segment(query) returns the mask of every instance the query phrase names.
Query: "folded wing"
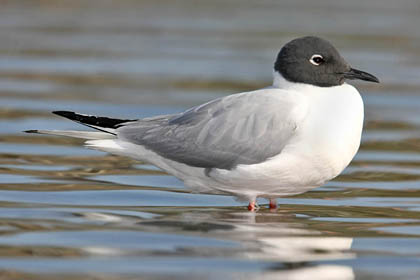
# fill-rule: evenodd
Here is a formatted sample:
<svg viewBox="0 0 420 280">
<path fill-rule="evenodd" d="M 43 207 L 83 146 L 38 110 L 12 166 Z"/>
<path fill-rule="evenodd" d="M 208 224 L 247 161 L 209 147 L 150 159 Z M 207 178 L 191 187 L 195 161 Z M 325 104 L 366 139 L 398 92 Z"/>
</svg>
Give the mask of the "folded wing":
<svg viewBox="0 0 420 280">
<path fill-rule="evenodd" d="M 253 164 L 261 162 L 280 153 L 290 138 L 296 132 L 297 122 L 294 112 L 296 104 L 287 95 L 283 96 L 279 93 L 273 93 L 273 90 L 268 89 L 254 92 L 243 93 L 220 98 L 199 106 L 190 109 L 180 114 L 143 119 L 126 124 L 115 131 L 119 139 L 143 146 L 166 158 L 192 166 L 204 168 L 210 168 L 231 169 L 240 164 Z"/>
</svg>

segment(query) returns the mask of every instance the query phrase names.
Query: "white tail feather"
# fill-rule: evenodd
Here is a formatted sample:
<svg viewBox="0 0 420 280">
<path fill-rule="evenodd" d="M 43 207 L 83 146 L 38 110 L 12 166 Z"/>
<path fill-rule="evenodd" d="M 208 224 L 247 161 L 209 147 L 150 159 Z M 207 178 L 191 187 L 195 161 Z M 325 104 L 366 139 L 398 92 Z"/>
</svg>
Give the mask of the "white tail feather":
<svg viewBox="0 0 420 280">
<path fill-rule="evenodd" d="M 29 133 L 34 133 L 51 135 L 62 136 L 66 136 L 75 138 L 79 138 L 89 140 L 111 139 L 115 139 L 116 137 L 115 135 L 104 132 L 81 131 L 61 130 L 34 130 L 32 131 L 26 131 Z"/>
<path fill-rule="evenodd" d="M 85 142 L 85 146 L 89 148 L 98 150 L 118 155 L 122 156 L 126 156 L 129 155 L 127 151 L 123 147 L 119 145 L 118 140 L 114 139 L 98 139 L 96 140 L 89 140 Z"/>
</svg>

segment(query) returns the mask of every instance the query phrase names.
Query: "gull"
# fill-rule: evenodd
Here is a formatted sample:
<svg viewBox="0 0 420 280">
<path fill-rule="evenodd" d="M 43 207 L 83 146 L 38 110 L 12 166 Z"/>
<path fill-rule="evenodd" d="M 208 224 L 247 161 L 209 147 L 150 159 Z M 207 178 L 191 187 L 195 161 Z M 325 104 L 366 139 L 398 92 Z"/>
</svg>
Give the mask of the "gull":
<svg viewBox="0 0 420 280">
<path fill-rule="evenodd" d="M 75 137 L 84 139 L 87 147 L 118 155 L 126 156 L 152 164 L 183 181 L 192 191 L 233 195 L 249 202 L 248 209 L 253 212 L 258 209 L 256 198 L 268 198 L 270 208 L 277 209 L 277 198 L 299 194 L 320 186 L 339 175 L 352 160 L 359 148 L 364 120 L 364 107 L 362 99 L 356 88 L 346 83 L 346 79 L 357 79 L 378 83 L 379 79 L 368 73 L 352 68 L 342 57 L 331 43 L 319 37 L 307 36 L 292 40 L 281 48 L 274 65 L 272 86 L 252 91 L 234 94 L 215 99 L 180 113 L 156 116 L 140 119 L 119 119 L 80 114 L 68 111 L 57 111 L 53 113 L 98 130 L 95 131 L 31 130 L 25 132 Z"/>
</svg>

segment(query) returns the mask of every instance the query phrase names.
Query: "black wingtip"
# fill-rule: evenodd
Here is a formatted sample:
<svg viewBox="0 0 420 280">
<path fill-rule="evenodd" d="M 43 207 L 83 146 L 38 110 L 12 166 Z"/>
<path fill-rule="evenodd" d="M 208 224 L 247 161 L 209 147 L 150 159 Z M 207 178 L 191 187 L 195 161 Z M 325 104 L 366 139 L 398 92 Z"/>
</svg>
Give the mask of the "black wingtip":
<svg viewBox="0 0 420 280">
<path fill-rule="evenodd" d="M 70 111 L 53 111 L 52 113 L 66 118 L 71 120 L 93 128 L 99 130 L 106 132 L 111 133 L 108 129 L 116 129 L 124 123 L 129 122 L 135 121 L 137 120 L 123 119 L 117 119 L 106 117 L 102 117 L 91 115 L 86 115 L 77 113 Z"/>
<path fill-rule="evenodd" d="M 63 117 L 70 118 L 76 115 L 74 112 L 70 111 L 53 111 L 52 113 Z"/>
<path fill-rule="evenodd" d="M 91 116 L 80 114 L 70 111 L 53 111 L 52 113 L 59 116 L 84 124 L 91 124 L 91 120 L 96 118 L 95 116 Z"/>
<path fill-rule="evenodd" d="M 26 130 L 22 132 L 26 133 L 37 133 L 40 131 L 38 130 Z"/>
</svg>

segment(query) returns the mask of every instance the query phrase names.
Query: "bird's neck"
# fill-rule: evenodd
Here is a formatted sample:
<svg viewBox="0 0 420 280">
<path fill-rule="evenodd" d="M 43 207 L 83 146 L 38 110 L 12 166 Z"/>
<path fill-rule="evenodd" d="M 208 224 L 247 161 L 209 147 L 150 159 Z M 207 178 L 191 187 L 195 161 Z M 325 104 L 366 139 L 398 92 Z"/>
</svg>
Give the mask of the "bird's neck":
<svg viewBox="0 0 420 280">
<path fill-rule="evenodd" d="M 273 87 L 288 90 L 298 91 L 303 92 L 307 91 L 308 92 L 315 91 L 315 90 L 319 92 L 328 92 L 332 89 L 336 89 L 337 87 L 346 86 L 348 85 L 345 83 L 342 85 L 335 86 L 329 87 L 321 87 L 314 85 L 302 83 L 293 82 L 289 81 L 283 77 L 280 73 L 274 70 L 273 73 Z"/>
<path fill-rule="evenodd" d="M 274 70 L 273 73 L 273 87 L 284 89 L 288 89 L 307 86 L 306 84 L 300 83 L 291 82 L 285 79 L 279 72 Z"/>
</svg>

